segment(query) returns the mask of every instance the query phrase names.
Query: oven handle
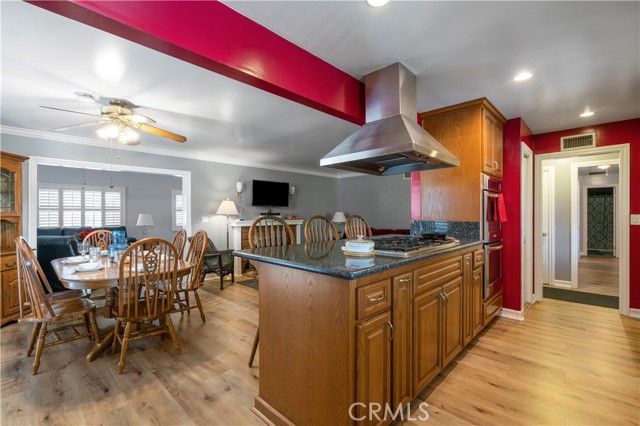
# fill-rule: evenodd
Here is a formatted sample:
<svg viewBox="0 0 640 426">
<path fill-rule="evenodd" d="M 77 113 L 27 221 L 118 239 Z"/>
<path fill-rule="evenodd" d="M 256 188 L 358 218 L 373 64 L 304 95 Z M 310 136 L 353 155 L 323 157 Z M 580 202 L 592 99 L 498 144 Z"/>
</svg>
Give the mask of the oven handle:
<svg viewBox="0 0 640 426">
<path fill-rule="evenodd" d="M 498 198 L 498 195 L 490 193 L 487 193 L 486 196 L 490 198 Z"/>
<path fill-rule="evenodd" d="M 493 246 L 487 247 L 487 250 L 490 251 L 494 251 L 503 249 L 503 245 L 498 245 L 500 246 Z"/>
</svg>

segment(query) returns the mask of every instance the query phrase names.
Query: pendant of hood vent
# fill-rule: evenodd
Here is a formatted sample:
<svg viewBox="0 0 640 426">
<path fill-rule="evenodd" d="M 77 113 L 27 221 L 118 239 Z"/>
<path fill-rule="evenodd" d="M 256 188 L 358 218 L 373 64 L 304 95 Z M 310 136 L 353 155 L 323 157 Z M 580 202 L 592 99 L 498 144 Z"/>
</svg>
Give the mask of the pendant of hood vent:
<svg viewBox="0 0 640 426">
<path fill-rule="evenodd" d="M 351 135 L 320 160 L 320 166 L 362 173 L 381 176 L 448 167 L 460 166 L 460 161 L 432 136 L 416 123 L 417 112 L 416 95 L 416 76 L 400 63 L 395 63 L 365 76 L 366 124 Z"/>
</svg>

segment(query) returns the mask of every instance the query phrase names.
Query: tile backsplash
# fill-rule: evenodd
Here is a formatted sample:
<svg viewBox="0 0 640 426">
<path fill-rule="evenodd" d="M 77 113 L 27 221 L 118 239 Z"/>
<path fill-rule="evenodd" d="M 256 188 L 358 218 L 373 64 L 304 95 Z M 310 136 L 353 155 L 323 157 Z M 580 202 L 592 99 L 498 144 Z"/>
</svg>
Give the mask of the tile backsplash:
<svg viewBox="0 0 640 426">
<path fill-rule="evenodd" d="M 415 221 L 411 221 L 411 235 L 420 235 L 429 232 L 444 232 L 449 236 L 456 238 L 475 239 L 481 238 L 480 229 L 480 222 L 467 222 L 445 221 Z"/>
</svg>

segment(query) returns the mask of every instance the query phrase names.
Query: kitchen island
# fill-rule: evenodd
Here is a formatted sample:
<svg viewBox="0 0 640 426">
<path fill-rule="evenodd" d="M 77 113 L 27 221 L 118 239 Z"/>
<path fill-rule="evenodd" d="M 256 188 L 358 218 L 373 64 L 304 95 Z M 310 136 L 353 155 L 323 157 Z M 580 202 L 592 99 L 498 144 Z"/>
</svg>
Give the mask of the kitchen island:
<svg viewBox="0 0 640 426">
<path fill-rule="evenodd" d="M 280 425 L 306 425 L 389 424 L 393 418 L 384 415 L 385 405 L 394 412 L 410 403 L 499 310 L 502 298 L 482 301 L 482 265 L 484 260 L 481 240 L 461 240 L 459 245 L 406 258 L 384 257 L 346 257 L 342 251 L 343 241 L 323 242 L 237 251 L 234 255 L 249 259 L 259 273 L 260 380 L 259 391 L 253 410 L 265 423 Z M 380 406 L 382 411 L 370 416 Z"/>
</svg>

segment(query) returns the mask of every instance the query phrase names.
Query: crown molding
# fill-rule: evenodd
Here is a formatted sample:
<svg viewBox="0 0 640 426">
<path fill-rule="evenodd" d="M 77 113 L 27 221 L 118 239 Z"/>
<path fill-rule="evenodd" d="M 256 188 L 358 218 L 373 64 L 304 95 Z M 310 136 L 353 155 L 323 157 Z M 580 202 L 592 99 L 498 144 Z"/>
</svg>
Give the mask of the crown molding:
<svg viewBox="0 0 640 426">
<path fill-rule="evenodd" d="M 357 173 L 341 173 L 337 174 L 289 166 L 273 165 L 267 165 L 236 158 L 234 157 L 227 157 L 215 156 L 201 152 L 192 152 L 150 147 L 142 145 L 129 146 L 118 144 L 119 150 L 138 152 L 210 162 L 265 169 L 270 170 L 332 178 L 339 179 L 352 177 L 365 176 Z M 5 134 L 30 138 L 55 141 L 66 143 L 76 144 L 106 149 L 110 147 L 101 139 L 94 139 L 63 134 L 52 132 L 0 125 L 0 133 Z"/>
</svg>

